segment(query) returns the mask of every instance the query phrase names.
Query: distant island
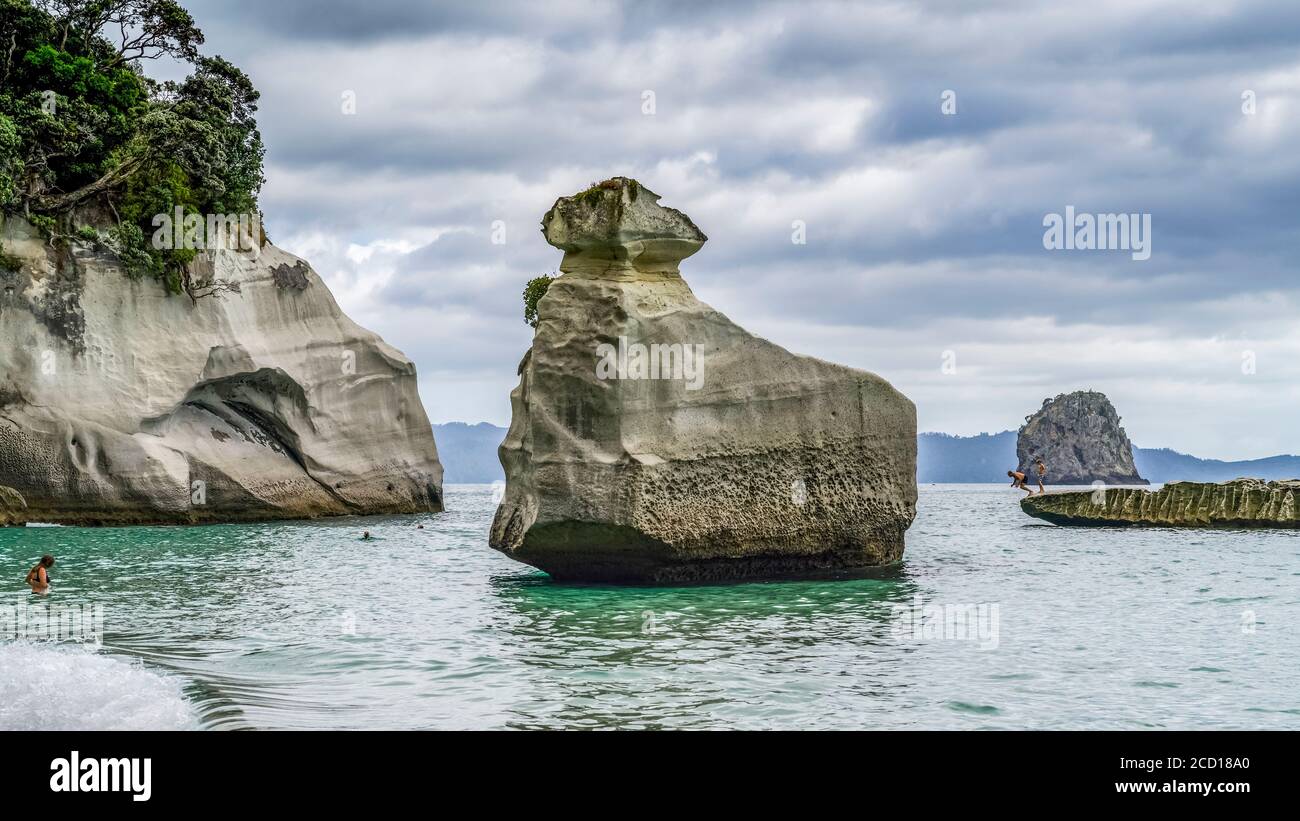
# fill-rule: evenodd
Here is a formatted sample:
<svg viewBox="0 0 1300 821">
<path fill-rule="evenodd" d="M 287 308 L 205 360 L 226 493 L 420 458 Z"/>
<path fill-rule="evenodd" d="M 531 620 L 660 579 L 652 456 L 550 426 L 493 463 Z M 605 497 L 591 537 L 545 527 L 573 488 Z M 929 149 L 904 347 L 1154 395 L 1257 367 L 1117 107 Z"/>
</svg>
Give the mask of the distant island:
<svg viewBox="0 0 1300 821">
<path fill-rule="evenodd" d="M 958 436 L 937 432 L 920 433 L 917 438 L 917 482 L 922 483 L 1006 483 L 1006 471 L 1016 464 L 1016 430 L 971 436 Z M 1245 476 L 1271 481 L 1300 477 L 1300 455 L 1281 455 L 1253 460 L 1229 461 L 1200 458 L 1165 448 L 1146 448 L 1133 446 L 1133 457 L 1139 473 L 1153 483 L 1174 481 L 1221 482 Z M 485 422 L 474 424 L 454 422 L 434 426 L 439 455 L 446 472 L 445 482 L 460 484 L 488 483 L 505 479 L 496 450 L 507 430 Z"/>
<path fill-rule="evenodd" d="M 1019 429 L 1016 448 L 1018 470 L 1036 478 L 1036 464 L 1041 460 L 1047 467 L 1047 479 L 1058 485 L 1090 485 L 1098 481 L 1108 485 L 1144 485 L 1149 483 L 1134 463 L 1133 446 L 1121 424 L 1121 419 L 1115 407 L 1103 393 L 1091 390 L 1080 390 L 1044 399 L 1040 409 L 1026 417 L 1026 423 Z"/>
</svg>

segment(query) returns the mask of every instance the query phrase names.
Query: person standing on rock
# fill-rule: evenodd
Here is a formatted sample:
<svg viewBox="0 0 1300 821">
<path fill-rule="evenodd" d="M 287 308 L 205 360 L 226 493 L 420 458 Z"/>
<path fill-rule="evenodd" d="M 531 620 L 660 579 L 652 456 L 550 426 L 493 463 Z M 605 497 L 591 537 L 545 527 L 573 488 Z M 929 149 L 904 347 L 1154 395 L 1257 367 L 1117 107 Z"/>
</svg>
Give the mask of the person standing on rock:
<svg viewBox="0 0 1300 821">
<path fill-rule="evenodd" d="M 1028 495 L 1033 495 L 1033 490 L 1026 485 L 1026 474 L 1019 471 L 1008 471 L 1008 474 L 1013 480 L 1011 487 L 1025 490 Z"/>
<path fill-rule="evenodd" d="M 1038 492 L 1041 494 L 1045 493 L 1044 483 L 1043 481 L 1046 470 L 1045 464 L 1041 458 L 1038 458 L 1035 463 L 1035 470 L 1037 475 L 1038 487 Z"/>
</svg>

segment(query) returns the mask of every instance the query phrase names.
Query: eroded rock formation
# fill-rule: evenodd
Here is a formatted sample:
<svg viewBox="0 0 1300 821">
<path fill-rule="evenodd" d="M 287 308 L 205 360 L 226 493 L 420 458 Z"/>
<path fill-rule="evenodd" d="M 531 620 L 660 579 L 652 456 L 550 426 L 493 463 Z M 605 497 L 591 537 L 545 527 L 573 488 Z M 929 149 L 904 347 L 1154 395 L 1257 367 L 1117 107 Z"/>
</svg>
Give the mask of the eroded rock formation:
<svg viewBox="0 0 1300 821">
<path fill-rule="evenodd" d="M 1050 493 L 1031 496 L 1021 500 L 1022 509 L 1029 515 L 1061 525 L 1110 526 L 1281 528 L 1300 528 L 1300 480 L 1265 481 L 1248 477 L 1223 483 L 1173 482 L 1153 491 L 1141 488 L 1099 488 L 1094 491 Z"/>
<path fill-rule="evenodd" d="M 1042 407 L 1026 419 L 1026 424 L 1020 428 L 1017 440 L 1018 468 L 1031 478 L 1031 486 L 1037 473 L 1033 467 L 1035 460 L 1042 458 L 1047 468 L 1046 483 L 1054 485 L 1091 484 L 1096 481 L 1112 484 L 1149 484 L 1137 472 L 1133 461 L 1132 446 L 1122 426 L 1116 410 L 1104 394 L 1093 391 L 1079 391 L 1044 400 Z"/>
<path fill-rule="evenodd" d="M 12 488 L 5 486 L 0 486 L 0 526 L 22 525 L 26 523 L 27 517 L 26 503 L 21 494 Z"/>
<path fill-rule="evenodd" d="M 695 296 L 679 273 L 679 262 L 699 250 L 707 238 L 683 213 L 658 205 L 659 197 L 633 180 L 617 178 L 556 202 L 541 224 L 547 241 L 564 251 L 561 273 L 537 305 L 540 319 L 532 347 L 520 363 L 520 384 L 512 394 L 512 424 L 500 451 L 508 482 L 491 531 L 491 546 L 562 579 L 665 582 L 788 575 L 880 565 L 899 560 L 915 509 L 915 407 L 879 376 L 789 352 L 738 327 Z"/>
<path fill-rule="evenodd" d="M 25 500 L 28 520 L 78 524 L 179 523 L 286 518 L 355 513 L 438 511 L 442 508 L 441 472 L 429 423 L 417 392 L 414 365 L 401 353 L 347 318 L 310 265 L 268 244 L 257 251 L 201 251 L 190 272 L 204 284 L 189 295 L 168 296 L 156 281 L 131 281 L 112 255 L 80 242 L 52 248 L 27 222 L 11 218 L 0 232 L 7 253 L 22 263 L 14 270 L 0 270 L 0 485 L 11 485 Z"/>
</svg>

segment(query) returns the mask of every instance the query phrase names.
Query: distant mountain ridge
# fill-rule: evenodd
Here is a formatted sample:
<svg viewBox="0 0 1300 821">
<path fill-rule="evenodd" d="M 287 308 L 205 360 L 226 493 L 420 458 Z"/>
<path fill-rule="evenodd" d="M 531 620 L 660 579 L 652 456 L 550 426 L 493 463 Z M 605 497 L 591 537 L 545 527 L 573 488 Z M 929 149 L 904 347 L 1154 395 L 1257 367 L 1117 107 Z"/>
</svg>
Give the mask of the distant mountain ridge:
<svg viewBox="0 0 1300 821">
<path fill-rule="evenodd" d="M 1222 482 L 1244 477 L 1259 478 L 1269 481 L 1300 478 L 1300 455 L 1281 455 L 1253 460 L 1229 461 L 1202 459 L 1165 448 L 1151 449 L 1134 447 L 1134 459 L 1139 472 L 1153 482 L 1163 482 L 1181 480 L 1208 482 Z"/>
<path fill-rule="evenodd" d="M 921 483 L 981 483 L 1006 482 L 1006 472 L 1017 464 L 1016 430 L 965 437 L 933 432 L 919 434 L 917 438 L 917 481 Z M 1134 462 L 1140 474 L 1153 483 L 1176 481 L 1225 482 L 1242 476 L 1271 480 L 1300 478 L 1300 455 L 1281 455 L 1253 460 L 1231 461 L 1203 459 L 1166 448 L 1143 448 L 1134 446 L 1133 451 Z M 439 455 L 444 468 L 446 483 L 490 483 L 505 478 L 496 451 L 507 429 L 487 423 L 470 424 L 456 422 L 433 426 Z M 1050 464 L 1047 483 L 1051 483 Z"/>
<path fill-rule="evenodd" d="M 922 433 L 918 435 L 918 483 L 1005 482 L 1007 473 L 1017 462 L 1015 430 L 965 437 L 939 433 Z M 1153 484 L 1175 481 L 1223 482 L 1243 477 L 1273 480 L 1300 478 L 1300 456 L 1282 455 L 1252 460 L 1231 461 L 1203 459 L 1166 448 L 1153 449 L 1133 446 L 1133 458 L 1138 472 Z M 1053 475 L 1048 464 L 1048 484 Z"/>
<path fill-rule="evenodd" d="M 433 425 L 434 437 L 444 469 L 444 483 L 471 484 L 483 484 L 505 479 L 504 472 L 498 456 L 497 449 L 506 434 L 506 429 L 484 422 L 471 425 L 460 421 Z"/>
<path fill-rule="evenodd" d="M 1017 434 L 1014 430 L 994 434 L 982 433 L 977 436 L 963 437 L 940 433 L 920 433 L 917 438 L 917 467 L 918 483 L 979 483 L 1006 481 L 1006 472 L 1015 468 L 1017 461 L 1016 452 Z"/>
</svg>

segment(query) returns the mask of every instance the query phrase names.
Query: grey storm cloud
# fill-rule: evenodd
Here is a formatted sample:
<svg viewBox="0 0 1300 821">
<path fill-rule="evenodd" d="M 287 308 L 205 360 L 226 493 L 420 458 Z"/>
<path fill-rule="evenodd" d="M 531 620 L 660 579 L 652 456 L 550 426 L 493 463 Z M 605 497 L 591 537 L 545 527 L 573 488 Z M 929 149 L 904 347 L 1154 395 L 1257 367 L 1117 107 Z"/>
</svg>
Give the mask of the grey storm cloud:
<svg viewBox="0 0 1300 821">
<path fill-rule="evenodd" d="M 1300 302 L 1295 253 L 1300 233 L 1300 5 L 1260 2 L 1143 0 L 863 3 L 516 2 L 474 3 L 186 0 L 209 39 L 205 48 L 243 66 L 263 93 L 259 118 L 268 147 L 268 181 L 262 200 L 272 238 L 313 261 L 349 311 L 416 358 L 432 417 L 504 422 L 517 362 L 529 335 L 520 318 L 520 293 L 527 278 L 555 270 L 561 254 L 541 241 L 537 222 L 556 197 L 613 174 L 633 175 L 692 216 L 711 240 L 683 271 L 700 295 L 734 318 L 790 348 L 878 371 L 918 400 L 922 425 L 963 433 L 1012 427 L 1049 393 L 1087 385 L 1110 392 L 1139 443 L 1237 459 L 1299 448 L 1287 431 L 1283 382 L 1300 378 L 1296 332 L 1277 312 Z M 1142 262 L 1121 251 L 1048 251 L 1043 246 L 1043 218 L 1070 205 L 1082 212 L 1151 214 L 1152 256 Z M 937 362 L 949 348 L 979 365 L 945 378 Z M 1259 354 L 1258 378 L 1246 381 L 1236 364 L 1246 349 Z M 1241 440 L 1224 420 L 1250 425 L 1254 438 Z M 943 92 L 955 92 L 956 114 L 941 111 Z M 489 241 L 495 223 L 507 226 L 504 246 Z M 806 226 L 807 244 L 791 242 L 795 224 Z M 357 113 L 340 108 L 350 93 Z"/>
</svg>

